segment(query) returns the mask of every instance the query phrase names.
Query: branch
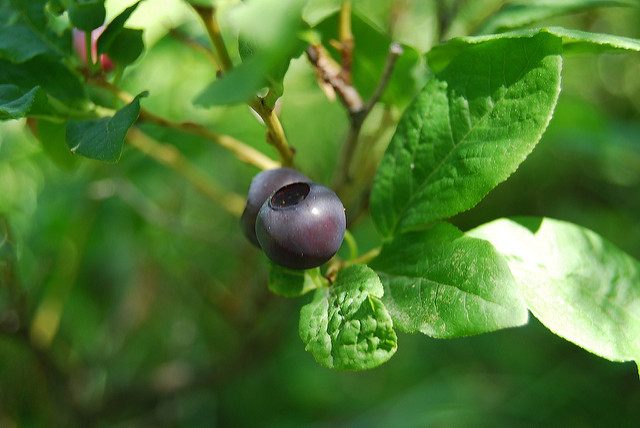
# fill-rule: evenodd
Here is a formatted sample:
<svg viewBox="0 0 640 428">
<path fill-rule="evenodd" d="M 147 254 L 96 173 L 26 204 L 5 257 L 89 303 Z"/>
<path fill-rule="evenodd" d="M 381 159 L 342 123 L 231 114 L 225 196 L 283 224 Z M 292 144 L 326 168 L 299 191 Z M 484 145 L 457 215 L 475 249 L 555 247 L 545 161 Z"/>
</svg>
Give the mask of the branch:
<svg viewBox="0 0 640 428">
<path fill-rule="evenodd" d="M 198 190 L 203 195 L 222 206 L 227 212 L 237 217 L 240 216 L 243 210 L 245 201 L 242 197 L 234 193 L 222 189 L 216 184 L 206 175 L 192 164 L 173 146 L 158 142 L 145 134 L 137 128 L 131 128 L 127 136 L 128 141 L 131 145 L 154 159 L 160 163 L 172 169 L 177 173 L 182 176 Z"/>
<path fill-rule="evenodd" d="M 353 57 L 354 43 L 353 35 L 351 29 L 351 13 L 352 9 L 351 4 L 351 0 L 343 0 L 342 3 L 340 13 L 339 35 L 340 39 L 340 47 L 342 62 L 341 77 L 344 82 L 350 85 L 352 84 L 352 78 L 351 74 Z"/>
<path fill-rule="evenodd" d="M 389 82 L 397 60 L 403 53 L 403 47 L 398 43 L 394 42 L 390 46 L 383 71 L 379 81 L 371 97 L 365 106 L 365 118 L 380 99 L 384 92 Z"/>
<path fill-rule="evenodd" d="M 259 151 L 232 137 L 224 134 L 219 134 L 199 124 L 191 122 L 174 122 L 156 115 L 141 108 L 139 119 L 141 121 L 184 132 L 202 137 L 217 144 L 233 153 L 240 160 L 244 162 L 255 166 L 260 169 L 264 170 L 278 168 L 279 164 Z"/>
<path fill-rule="evenodd" d="M 219 25 L 217 21 L 215 8 L 211 7 L 191 5 L 198 14 L 202 21 L 217 54 L 218 66 L 218 72 L 226 72 L 232 69 L 233 65 L 223 40 Z"/>
<path fill-rule="evenodd" d="M 332 87 L 338 96 L 339 99 L 351 115 L 356 114 L 364 108 L 364 102 L 355 87 L 345 81 L 342 77 L 342 71 L 340 66 L 331 58 L 329 54 L 323 46 L 318 44 L 308 46 L 306 51 L 307 57 L 314 67 L 319 79 Z"/>
<path fill-rule="evenodd" d="M 246 163 L 253 165 L 262 170 L 273 169 L 279 167 L 279 164 L 259 151 L 248 145 L 230 136 L 214 132 L 202 125 L 191 122 L 175 122 L 156 115 L 143 108 L 140 109 L 139 121 L 151 123 L 164 127 L 184 132 L 204 138 L 230 151 L 240 160 Z M 89 82 L 95 85 L 105 88 L 114 94 L 122 101 L 129 104 L 134 98 L 132 95 L 116 86 L 101 78 L 90 78 Z"/>
<path fill-rule="evenodd" d="M 248 105 L 259 115 L 267 129 L 266 139 L 268 143 L 274 146 L 277 150 L 284 166 L 291 166 L 293 162 L 294 151 L 289 145 L 283 128 L 277 115 L 272 108 L 266 106 L 262 98 L 256 96 Z M 208 7 L 192 5 L 202 20 L 219 59 L 218 64 L 218 72 L 222 73 L 230 71 L 233 67 L 232 63 L 222 37 L 216 17 L 216 10 L 212 7 Z"/>
<path fill-rule="evenodd" d="M 370 100 L 358 110 L 349 110 L 350 126 L 338 165 L 337 174 L 334 182 L 334 186 L 338 191 L 342 190 L 342 187 L 352 181 L 351 170 L 354 155 L 357 147 L 361 129 L 365 120 L 381 97 L 389 82 L 397 60 L 402 53 L 402 47 L 397 43 L 392 43 L 389 48 L 389 53 L 379 82 Z"/>
</svg>

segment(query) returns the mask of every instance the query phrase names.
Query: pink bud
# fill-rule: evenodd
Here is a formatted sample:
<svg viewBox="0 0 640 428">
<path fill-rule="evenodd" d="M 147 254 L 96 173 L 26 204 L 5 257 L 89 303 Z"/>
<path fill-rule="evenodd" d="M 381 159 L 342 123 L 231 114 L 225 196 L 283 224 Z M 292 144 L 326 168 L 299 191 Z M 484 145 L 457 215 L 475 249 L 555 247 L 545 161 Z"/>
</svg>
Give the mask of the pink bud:
<svg viewBox="0 0 640 428">
<path fill-rule="evenodd" d="M 75 29 L 73 31 L 73 40 L 74 48 L 76 52 L 83 64 L 87 65 L 88 61 L 87 60 L 85 38 L 85 32 Z M 97 52 L 97 40 L 106 27 L 102 26 L 92 31 L 91 36 L 91 48 L 92 62 L 96 62 Z M 113 70 L 114 66 L 113 62 L 109 56 L 105 54 L 100 54 L 100 64 L 103 70 L 107 72 Z"/>
<path fill-rule="evenodd" d="M 104 54 L 103 53 L 100 57 L 100 62 L 103 70 L 107 72 L 109 72 L 114 69 L 114 64 L 112 60 L 108 55 Z"/>
</svg>

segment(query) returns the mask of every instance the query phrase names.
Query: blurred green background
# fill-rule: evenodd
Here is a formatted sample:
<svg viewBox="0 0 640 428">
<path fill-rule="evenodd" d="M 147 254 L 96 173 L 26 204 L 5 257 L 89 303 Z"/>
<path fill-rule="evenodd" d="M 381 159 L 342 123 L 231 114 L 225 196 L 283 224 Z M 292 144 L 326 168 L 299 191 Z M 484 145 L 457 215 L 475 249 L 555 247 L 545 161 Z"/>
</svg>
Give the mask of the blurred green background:
<svg viewBox="0 0 640 428">
<path fill-rule="evenodd" d="M 640 420 L 640 390 L 635 365 L 608 362 L 554 336 L 532 318 L 528 326 L 477 337 L 448 341 L 400 334 L 398 354 L 382 367 L 363 373 L 335 373 L 317 365 L 296 334 L 298 310 L 310 297 L 288 300 L 270 295 L 266 288 L 266 259 L 241 236 L 236 219 L 196 192 L 177 175 L 129 147 L 115 166 L 83 159 L 71 168 L 62 168 L 21 122 L 0 123 L 0 275 L 0 426 L 115 425 L 130 426 L 499 426 L 636 426 Z M 464 230 L 498 217 L 521 214 L 547 216 L 568 220 L 595 230 L 635 257 L 640 254 L 640 55 L 575 56 L 565 59 L 562 95 L 552 123 L 537 149 L 510 180 L 497 188 L 478 207 L 453 219 Z M 144 27 L 149 50 L 124 76 L 123 84 L 129 92 L 151 91 L 142 104 L 152 112 L 177 120 L 193 120 L 236 137 L 275 157 L 275 152 L 264 143 L 263 129 L 245 106 L 204 110 L 190 103 L 213 77 L 209 60 L 165 33 L 175 26 L 206 44 L 206 39 L 193 14 L 178 1 L 149 1 L 134 16 L 131 24 Z M 370 94 L 392 37 L 408 44 L 407 56 L 385 98 L 387 111 L 396 119 L 425 78 L 425 66 L 418 56 L 436 41 L 435 2 L 406 1 L 392 28 L 386 2 L 361 1 L 354 23 L 356 46 L 356 84 Z M 303 57 L 294 60 L 286 77 L 281 118 L 302 170 L 317 181 L 329 182 L 348 122 L 340 104 L 329 101 L 318 87 L 311 67 Z M 144 129 L 163 142 L 169 142 L 226 188 L 244 195 L 256 170 L 235 160 L 228 152 L 197 138 L 150 126 Z M 640 38 L 640 11 L 636 8 L 607 8 L 551 19 L 544 23 Z M 392 129 L 380 129 L 382 106 L 368 120 L 364 137 L 388 141 Z M 379 241 L 367 218 L 353 229 L 364 251 Z M 319 30 L 325 40 L 334 37 L 336 18 L 319 12 Z M 225 34 L 234 34 L 224 13 L 220 16 Z M 111 1 L 111 16 L 129 3 Z"/>
</svg>

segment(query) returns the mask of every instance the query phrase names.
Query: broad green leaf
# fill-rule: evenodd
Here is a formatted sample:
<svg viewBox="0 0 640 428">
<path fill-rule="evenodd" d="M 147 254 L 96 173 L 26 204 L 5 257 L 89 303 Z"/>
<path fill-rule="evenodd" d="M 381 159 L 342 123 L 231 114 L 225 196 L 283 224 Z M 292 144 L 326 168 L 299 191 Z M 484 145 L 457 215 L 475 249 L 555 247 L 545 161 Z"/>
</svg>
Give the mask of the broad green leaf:
<svg viewBox="0 0 640 428">
<path fill-rule="evenodd" d="M 504 255 L 528 305 L 530 311 L 551 331 L 595 354 L 613 361 L 640 361 L 640 263 L 592 231 L 566 222 L 544 218 L 499 219 L 471 231 L 468 235 L 488 240 Z"/>
<path fill-rule="evenodd" d="M 23 90 L 15 85 L 0 84 L 0 120 L 18 119 L 29 115 L 33 115 L 45 113 L 49 110 L 47 99 L 40 87 L 35 87 L 28 91 Z"/>
<path fill-rule="evenodd" d="M 283 81 L 292 59 L 301 55 L 307 47 L 307 43 L 303 42 L 302 40 L 296 39 L 296 44 L 291 50 L 287 58 L 280 63 L 271 68 L 262 78 L 262 82 L 258 88 L 263 87 L 268 87 L 272 94 L 276 99 L 283 95 Z M 239 53 L 243 63 L 250 62 L 255 57 L 261 55 L 260 49 L 255 46 L 245 38 L 239 35 L 238 43 Z"/>
<path fill-rule="evenodd" d="M 45 54 L 54 55 L 59 55 L 56 46 L 47 41 L 42 28 L 34 28 L 34 24 L 30 17 L 12 5 L 10 0 L 0 0 L 0 57 L 15 63 L 26 61 L 36 56 Z M 44 8 L 44 2 L 34 2 L 35 6 L 39 4 Z"/>
<path fill-rule="evenodd" d="M 400 232 L 418 229 L 436 220 L 447 218 L 473 207 L 494 187 L 509 177 L 537 144 L 551 117 L 560 91 L 561 50 L 559 38 L 546 34 L 540 34 L 533 37 L 494 40 L 469 47 L 445 68 L 432 77 L 403 115 L 379 168 L 373 186 L 371 198 L 372 217 L 378 229 L 386 239 Z"/>
<path fill-rule="evenodd" d="M 230 18 L 235 24 L 247 43 L 253 47 L 255 54 L 226 74 L 221 78 L 210 83 L 194 100 L 195 104 L 207 107 L 245 102 L 254 96 L 261 88 L 265 87 L 269 77 L 281 74 L 283 65 L 287 65 L 290 59 L 299 52 L 299 46 L 298 33 L 303 27 L 301 16 L 304 0 L 289 0 L 277 2 L 272 2 L 268 0 L 253 0 L 245 3 L 236 9 Z"/>
<path fill-rule="evenodd" d="M 397 328 L 406 332 L 421 332 L 435 338 L 451 338 L 473 335 L 526 324 L 528 314 L 522 297 L 505 261 L 488 242 L 464 236 L 462 232 L 448 223 L 438 223 L 428 229 L 399 235 L 383 246 L 381 254 L 371 263 L 371 267 L 379 274 L 385 289 L 383 301 L 390 313 Z"/>
<path fill-rule="evenodd" d="M 84 31 L 91 31 L 101 26 L 104 22 L 106 15 L 104 0 L 72 0 L 70 5 L 68 7 L 69 18 L 72 24 L 77 28 Z"/>
<path fill-rule="evenodd" d="M 23 89 L 29 90 L 37 86 L 39 86 L 48 94 L 68 104 L 76 105 L 81 104 L 86 100 L 86 95 L 79 76 L 69 69 L 59 61 L 45 56 L 38 56 L 20 64 L 16 64 L 0 59 L 0 84 L 8 84 L 17 86 Z"/>
<path fill-rule="evenodd" d="M 561 39 L 563 53 L 588 53 L 609 52 L 640 51 L 640 40 L 607 34 L 594 33 L 557 27 L 520 30 L 491 35 L 455 38 L 441 45 L 434 47 L 427 55 L 429 66 L 437 72 L 443 69 L 466 48 L 500 39 L 534 38 L 542 34 L 549 34 Z"/>
<path fill-rule="evenodd" d="M 328 17 L 338 12 L 341 6 L 342 0 L 309 0 L 303 10 L 302 17 L 310 26 L 314 26 L 318 24 Z"/>
<path fill-rule="evenodd" d="M 405 7 L 397 8 L 392 14 L 388 15 L 388 26 L 392 31 L 391 37 L 398 42 L 412 47 L 416 49 L 421 53 L 427 52 L 434 44 L 438 42 L 438 26 L 437 5 L 435 1 L 427 1 L 416 0 L 404 3 Z"/>
<path fill-rule="evenodd" d="M 144 50 L 144 44 L 142 36 L 143 30 L 138 29 L 122 28 L 111 42 L 105 52 L 118 64 L 123 65 L 128 65 L 132 63 L 141 55 Z"/>
<path fill-rule="evenodd" d="M 128 19 L 138 6 L 140 2 L 140 0 L 127 8 L 122 12 L 108 24 L 103 32 L 98 39 L 97 44 L 97 51 L 99 55 L 107 51 L 118 35 L 124 29 L 124 25 Z"/>
<path fill-rule="evenodd" d="M 49 55 L 58 58 L 61 54 L 60 49 L 52 39 L 54 36 L 47 30 L 46 21 L 43 10 L 46 2 L 37 0 L 29 2 L 13 0 L 0 0 L 0 57 L 14 63 L 21 63 L 40 55 Z"/>
<path fill-rule="evenodd" d="M 264 58 L 252 58 L 231 70 L 221 78 L 210 83 L 194 100 L 194 104 L 205 107 L 209 107 L 217 105 L 225 105 L 241 103 L 246 101 L 253 97 L 264 85 L 265 75 L 270 67 Z"/>
<path fill-rule="evenodd" d="M 488 34 L 500 32 L 525 26 L 548 18 L 572 13 L 576 13 L 595 8 L 604 7 L 638 6 L 638 2 L 614 0 L 518 0 L 507 3 L 498 12 L 493 15 L 483 24 L 478 33 L 483 34 Z"/>
<path fill-rule="evenodd" d="M 397 339 L 391 318 L 380 298 L 383 294 L 383 287 L 376 273 L 364 265 L 354 265 L 341 271 L 332 287 L 317 289 L 312 302 L 304 306 L 301 311 L 299 332 L 307 350 L 312 354 L 318 363 L 324 366 L 341 370 L 363 370 L 375 367 L 387 361 L 397 350 Z"/>
<path fill-rule="evenodd" d="M 140 109 L 140 98 L 148 94 L 144 92 L 136 96 L 132 102 L 120 110 L 112 117 L 80 121 L 74 120 L 68 122 L 66 134 L 67 144 L 72 152 L 90 158 L 110 162 L 116 162 L 120 158 L 125 138 L 130 127 L 134 124 L 138 117 Z"/>
<path fill-rule="evenodd" d="M 278 295 L 285 297 L 297 297 L 305 294 L 310 291 L 323 286 L 319 268 L 308 270 L 294 270 L 283 267 L 276 264 L 272 263 L 270 269 L 268 283 L 269 290 Z"/>
</svg>

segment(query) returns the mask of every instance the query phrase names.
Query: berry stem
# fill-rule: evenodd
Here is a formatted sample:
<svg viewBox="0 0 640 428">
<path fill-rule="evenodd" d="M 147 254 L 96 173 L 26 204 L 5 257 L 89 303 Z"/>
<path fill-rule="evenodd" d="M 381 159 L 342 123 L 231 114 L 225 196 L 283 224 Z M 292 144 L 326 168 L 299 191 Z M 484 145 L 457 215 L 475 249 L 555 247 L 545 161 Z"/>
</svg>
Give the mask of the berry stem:
<svg viewBox="0 0 640 428">
<path fill-rule="evenodd" d="M 250 106 L 260 117 L 263 121 L 267 129 L 266 136 L 267 142 L 275 147 L 279 154 L 282 161 L 282 166 L 292 166 L 293 164 L 294 151 L 288 144 L 284 130 L 280 121 L 275 111 L 267 106 L 262 98 L 256 97 L 250 104 Z"/>
<path fill-rule="evenodd" d="M 325 288 L 330 287 L 330 281 L 322 275 L 319 267 L 306 270 L 306 272 L 309 276 L 314 284 L 316 289 Z"/>
<path fill-rule="evenodd" d="M 352 260 L 357 258 L 359 253 L 358 248 L 357 242 L 349 230 L 345 230 L 344 240 L 347 245 L 349 249 L 349 259 Z"/>
<path fill-rule="evenodd" d="M 366 264 L 374 259 L 379 255 L 381 251 L 381 247 L 376 247 L 358 257 L 351 260 L 345 261 L 342 266 L 343 268 L 346 267 L 357 264 Z"/>
</svg>

